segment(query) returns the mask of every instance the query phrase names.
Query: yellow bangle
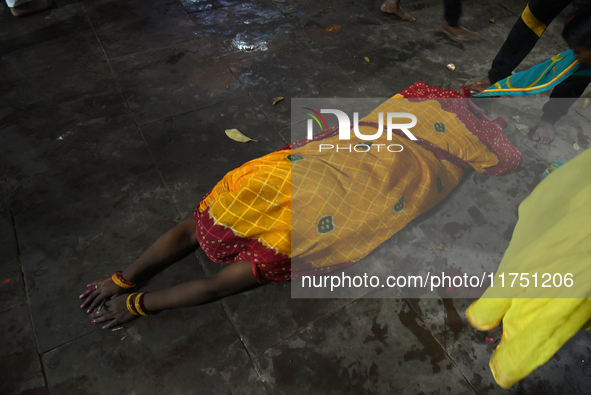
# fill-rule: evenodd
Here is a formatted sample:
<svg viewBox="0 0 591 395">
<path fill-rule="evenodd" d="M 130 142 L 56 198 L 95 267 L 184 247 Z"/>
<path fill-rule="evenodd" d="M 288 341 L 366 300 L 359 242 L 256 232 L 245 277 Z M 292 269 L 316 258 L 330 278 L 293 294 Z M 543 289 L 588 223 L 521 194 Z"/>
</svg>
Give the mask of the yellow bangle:
<svg viewBox="0 0 591 395">
<path fill-rule="evenodd" d="M 122 271 L 118 271 L 111 276 L 112 281 L 117 285 L 122 288 L 126 289 L 134 287 L 137 284 L 128 281 L 122 278 L 121 275 Z"/>
<path fill-rule="evenodd" d="M 135 299 L 135 307 L 137 312 L 141 315 L 145 316 L 147 315 L 143 310 L 141 307 L 141 299 L 144 297 L 142 296 L 146 293 L 141 292 L 143 293 L 139 293 Z"/>
<path fill-rule="evenodd" d="M 140 315 L 135 309 L 131 301 L 132 298 L 137 295 L 137 293 L 133 293 L 129 295 L 126 302 L 127 308 L 133 315 Z"/>
</svg>

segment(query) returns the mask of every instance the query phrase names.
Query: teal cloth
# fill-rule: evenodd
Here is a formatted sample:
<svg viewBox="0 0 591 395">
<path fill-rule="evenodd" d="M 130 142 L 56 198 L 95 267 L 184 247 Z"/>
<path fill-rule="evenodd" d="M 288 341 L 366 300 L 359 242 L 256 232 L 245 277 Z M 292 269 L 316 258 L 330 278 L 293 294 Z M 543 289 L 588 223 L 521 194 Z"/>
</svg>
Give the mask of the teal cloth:
<svg viewBox="0 0 591 395">
<path fill-rule="evenodd" d="M 554 161 L 548 169 L 546 169 L 542 175 L 543 178 L 546 178 L 548 175 L 561 166 L 565 164 L 565 162 L 559 161 Z"/>
<path fill-rule="evenodd" d="M 569 50 L 559 54 L 544 62 L 522 72 L 517 73 L 507 78 L 496 83 L 480 93 L 472 95 L 474 97 L 510 96 L 536 94 L 551 89 L 567 78 L 572 75 L 591 76 L 591 69 L 587 69 L 579 70 L 581 64 L 575 56 L 573 50 Z"/>
</svg>

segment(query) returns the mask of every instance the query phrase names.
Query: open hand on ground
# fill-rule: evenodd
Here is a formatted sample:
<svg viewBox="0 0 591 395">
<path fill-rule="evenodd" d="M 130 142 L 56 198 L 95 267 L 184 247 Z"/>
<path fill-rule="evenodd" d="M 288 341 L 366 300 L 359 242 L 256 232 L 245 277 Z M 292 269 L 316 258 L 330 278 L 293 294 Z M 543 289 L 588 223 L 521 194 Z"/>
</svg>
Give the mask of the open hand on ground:
<svg viewBox="0 0 591 395">
<path fill-rule="evenodd" d="M 121 295 L 111 300 L 106 302 L 103 307 L 92 313 L 90 315 L 93 324 L 96 324 L 111 321 L 102 326 L 102 329 L 108 329 L 140 317 L 133 314 L 128 310 L 126 302 L 129 295 Z"/>
<path fill-rule="evenodd" d="M 87 313 L 89 313 L 95 309 L 103 300 L 108 299 L 116 295 L 123 294 L 124 290 L 112 281 L 110 278 L 104 280 L 91 283 L 87 285 L 87 290 L 79 296 L 79 299 L 87 298 L 80 307 L 84 308 L 88 306 Z"/>
<path fill-rule="evenodd" d="M 468 87 L 472 93 L 479 93 L 485 90 L 492 85 L 491 80 L 487 77 L 483 77 L 485 78 L 477 79 L 472 79 L 467 82 Z"/>
</svg>

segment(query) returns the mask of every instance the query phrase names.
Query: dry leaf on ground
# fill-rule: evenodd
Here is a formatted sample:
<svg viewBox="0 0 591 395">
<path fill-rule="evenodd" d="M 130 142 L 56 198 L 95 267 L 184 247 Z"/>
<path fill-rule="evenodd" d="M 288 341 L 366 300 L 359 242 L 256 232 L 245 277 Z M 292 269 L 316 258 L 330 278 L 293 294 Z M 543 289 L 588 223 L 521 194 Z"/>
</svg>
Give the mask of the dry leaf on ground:
<svg viewBox="0 0 591 395">
<path fill-rule="evenodd" d="M 525 125 L 521 124 L 516 124 L 515 126 L 518 131 L 523 134 L 526 135 L 529 133 L 529 127 Z"/>
<path fill-rule="evenodd" d="M 237 129 L 226 129 L 225 132 L 228 137 L 235 141 L 244 143 L 246 142 L 253 141 L 257 142 L 257 140 L 252 139 L 245 135 Z"/>
</svg>

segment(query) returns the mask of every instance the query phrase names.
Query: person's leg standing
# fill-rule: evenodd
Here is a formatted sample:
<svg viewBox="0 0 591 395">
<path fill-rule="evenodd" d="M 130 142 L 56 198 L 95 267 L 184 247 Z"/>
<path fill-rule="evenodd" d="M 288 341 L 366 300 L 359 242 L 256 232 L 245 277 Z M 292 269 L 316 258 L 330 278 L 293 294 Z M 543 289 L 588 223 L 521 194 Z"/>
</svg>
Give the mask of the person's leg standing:
<svg viewBox="0 0 591 395">
<path fill-rule="evenodd" d="M 458 28 L 460 27 L 459 21 L 461 16 L 462 9 L 461 8 L 461 0 L 444 0 L 444 19 L 451 27 Z"/>
<path fill-rule="evenodd" d="M 444 0 L 444 19 L 442 27 L 443 32 L 456 40 L 463 41 L 467 41 L 475 38 L 477 34 L 468 30 L 460 25 L 460 20 L 462 9 L 461 0 Z"/>
<path fill-rule="evenodd" d="M 488 74 L 491 85 L 511 75 L 512 71 L 520 64 L 533 48 L 547 27 L 553 20 L 566 6 L 570 4 L 573 0 L 531 0 L 513 27 L 503 45 L 493 61 L 492 66 Z"/>
<path fill-rule="evenodd" d="M 570 108 L 578 98 L 580 98 L 591 81 L 591 77 L 587 76 L 571 76 L 556 86 L 551 92 L 549 101 L 545 103 L 542 110 L 543 114 L 540 121 L 536 127 L 532 139 L 542 143 L 547 144 L 553 141 L 555 132 L 554 125 L 557 121 L 567 114 Z"/>
</svg>

